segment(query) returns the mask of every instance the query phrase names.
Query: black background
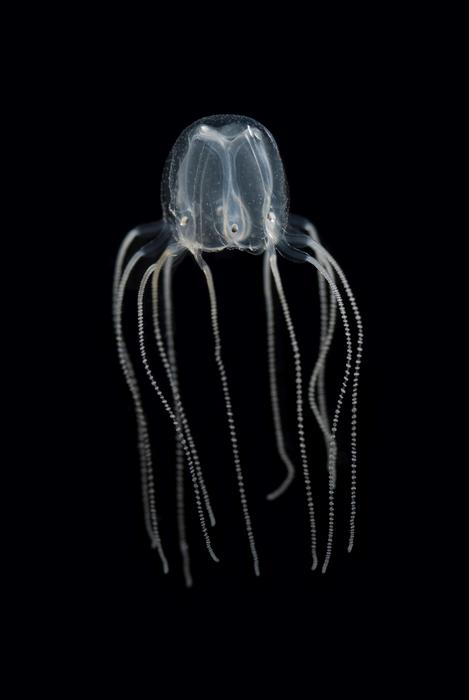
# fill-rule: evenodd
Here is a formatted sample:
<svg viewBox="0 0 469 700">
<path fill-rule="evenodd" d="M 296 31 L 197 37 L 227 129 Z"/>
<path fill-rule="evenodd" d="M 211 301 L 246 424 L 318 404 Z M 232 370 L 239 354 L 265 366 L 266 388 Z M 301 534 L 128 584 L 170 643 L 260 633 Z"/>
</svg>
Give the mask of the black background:
<svg viewBox="0 0 469 700">
<path fill-rule="evenodd" d="M 426 313 L 415 263 L 430 235 L 419 227 L 420 197 L 418 174 L 429 154 L 423 147 L 428 127 L 422 116 L 423 90 L 428 77 L 412 50 L 412 33 L 387 31 L 349 35 L 344 27 L 323 52 L 313 50 L 308 32 L 272 53 L 246 35 L 244 55 L 214 42 L 203 48 L 190 42 L 190 28 L 158 45 L 132 32 L 112 38 L 90 28 L 74 57 L 62 67 L 56 53 L 48 59 L 53 76 L 53 105 L 47 132 L 53 134 L 58 176 L 52 197 L 59 226 L 52 245 L 68 265 L 59 269 L 69 294 L 53 299 L 54 317 L 64 333 L 52 359 L 64 399 L 54 417 L 59 425 L 59 478 L 48 481 L 54 506 L 46 515 L 54 581 L 46 586 L 67 638 L 100 661 L 112 646 L 126 653 L 148 639 L 147 651 L 161 673 L 167 664 L 181 673 L 194 668 L 205 677 L 229 666 L 225 680 L 236 681 L 237 669 L 259 668 L 291 679 L 291 669 L 320 669 L 311 659 L 312 649 L 331 661 L 339 651 L 363 665 L 390 662 L 380 652 L 396 631 L 400 636 L 399 661 L 411 664 L 413 636 L 434 625 L 437 612 L 428 613 L 430 571 L 439 536 L 423 515 L 431 461 L 422 459 L 421 391 L 430 362 L 419 345 Z M 205 552 L 194 514 L 190 513 L 190 539 L 195 585 L 189 592 L 183 587 L 175 529 L 174 494 L 171 479 L 173 436 L 171 426 L 149 390 L 145 395 L 154 427 L 154 453 L 161 475 L 161 527 L 172 569 L 166 578 L 144 532 L 133 409 L 116 357 L 111 316 L 111 289 L 114 258 L 125 233 L 137 224 L 160 219 L 159 187 L 164 160 L 181 130 L 198 118 L 215 113 L 246 114 L 263 123 L 276 138 L 289 180 L 291 212 L 309 217 L 349 278 L 364 319 L 365 347 L 360 393 L 359 432 L 359 505 L 356 546 L 352 554 L 346 554 L 346 488 L 339 496 L 334 556 L 326 576 L 309 570 L 306 510 L 300 474 L 290 493 L 271 505 L 263 497 L 280 479 L 283 471 L 275 453 L 268 392 L 260 257 L 238 254 L 209 256 L 217 287 L 225 357 L 239 428 L 239 437 L 263 575 L 255 580 L 240 517 L 217 378 L 213 362 L 207 298 L 201 275 L 188 258 L 178 268 L 175 280 L 177 337 L 183 394 L 203 453 L 220 523 L 214 537 L 222 563 L 214 565 Z M 283 260 L 279 263 L 302 347 L 306 374 L 318 345 L 319 313 L 314 272 Z M 292 358 L 280 315 L 280 370 L 285 378 L 282 408 L 291 417 L 287 444 L 298 465 L 295 433 Z M 324 548 L 325 514 L 324 447 L 309 415 L 308 452 L 316 468 L 322 552 Z M 344 359 L 343 334 L 339 326 L 329 374 L 332 380 L 331 403 Z M 346 475 L 348 413 L 345 409 L 340 445 Z M 134 295 L 130 294 L 127 319 L 131 337 Z"/>
</svg>

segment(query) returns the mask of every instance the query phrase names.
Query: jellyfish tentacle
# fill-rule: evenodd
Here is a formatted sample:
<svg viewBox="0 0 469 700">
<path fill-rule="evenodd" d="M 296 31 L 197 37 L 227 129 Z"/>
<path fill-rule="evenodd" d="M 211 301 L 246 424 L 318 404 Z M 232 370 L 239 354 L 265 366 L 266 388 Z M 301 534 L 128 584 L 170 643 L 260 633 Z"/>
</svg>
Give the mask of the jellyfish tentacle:
<svg viewBox="0 0 469 700">
<path fill-rule="evenodd" d="M 331 426 L 330 437 L 328 462 L 329 480 L 329 516 L 328 533 L 326 547 L 326 553 L 322 568 L 322 573 L 326 572 L 331 558 L 334 534 L 335 508 L 334 497 L 335 493 L 336 475 L 335 464 L 337 452 L 336 436 L 343 402 L 346 392 L 349 380 L 353 356 L 351 334 L 348 319 L 344 302 L 336 284 L 316 259 L 307 254 L 306 261 L 314 265 L 324 276 L 326 280 L 329 284 L 336 298 L 343 324 L 346 338 L 346 361 L 345 370 Z"/>
<path fill-rule="evenodd" d="M 326 359 L 330 349 L 333 335 L 333 330 L 332 323 L 330 323 L 328 333 L 320 347 L 320 351 L 313 370 L 310 381 L 310 387 L 315 387 L 322 368 L 324 367 Z M 330 427 L 327 427 L 313 395 L 310 394 L 310 406 L 320 427 L 326 442 L 326 447 L 329 452 L 331 446 L 331 432 Z M 336 460 L 335 443 L 333 443 L 333 451 L 330 455 L 327 463 L 328 471 L 332 474 L 334 486 L 337 478 L 336 465 Z"/>
<path fill-rule="evenodd" d="M 325 281 L 322 275 L 318 274 L 318 285 L 320 305 L 320 340 L 319 344 L 320 352 L 324 344 L 328 329 L 329 321 L 328 317 L 329 315 Z M 323 426 L 323 431 L 328 435 L 330 429 L 329 422 L 325 389 L 325 366 L 323 365 L 319 374 L 318 381 L 318 400 L 319 412 L 322 418 Z M 310 405 L 313 411 L 315 387 L 311 376 L 308 393 Z"/>
<path fill-rule="evenodd" d="M 304 426 L 303 405 L 302 373 L 301 356 L 290 312 L 284 291 L 277 263 L 277 257 L 275 252 L 270 252 L 270 265 L 283 313 L 289 335 L 294 357 L 296 392 L 297 416 L 298 435 L 299 441 L 301 460 L 305 485 L 310 524 L 311 547 L 312 561 L 312 570 L 316 569 L 318 563 L 317 552 L 317 541 L 315 511 L 311 480 L 307 456 Z"/>
<path fill-rule="evenodd" d="M 332 449 L 328 463 L 328 469 L 332 471 L 335 485 L 336 475 L 337 449 L 334 441 L 331 448 L 329 416 L 327 408 L 325 378 L 327 358 L 332 344 L 336 325 L 336 309 L 337 305 L 333 291 L 330 288 L 330 297 L 329 301 L 330 315 L 327 306 L 325 295 L 325 279 L 318 271 L 317 276 L 320 287 L 321 307 L 321 335 L 318 356 L 310 378 L 308 394 L 310 407 L 323 434 L 326 450 Z M 325 259 L 317 254 L 317 260 L 326 270 L 334 281 L 334 272 Z M 316 403 L 315 394 L 317 387 L 318 398 Z"/>
<path fill-rule="evenodd" d="M 318 271 L 318 278 L 320 290 L 320 303 L 321 309 L 320 313 L 321 321 L 319 352 L 310 378 L 309 385 L 308 395 L 310 407 L 323 434 L 327 450 L 329 446 L 330 434 L 330 427 L 326 401 L 325 386 L 325 373 L 327 356 L 330 350 L 334 334 L 336 322 L 336 309 L 335 298 L 332 291 L 333 303 L 330 302 L 331 311 L 330 315 L 327 308 L 327 304 L 325 292 L 325 280 Z M 332 270 L 324 262 L 323 258 L 317 257 L 318 262 L 324 267 L 332 279 L 334 279 Z M 317 387 L 318 393 L 318 400 L 316 403 L 315 393 Z"/>
<path fill-rule="evenodd" d="M 348 281 L 341 267 L 336 261 L 318 241 L 310 240 L 309 245 L 314 251 L 319 253 L 328 260 L 336 272 L 348 297 L 357 329 L 357 349 L 355 357 L 351 394 L 351 472 L 350 533 L 349 538 L 348 549 L 349 553 L 353 548 L 355 533 L 356 509 L 357 454 L 357 435 L 358 413 L 358 390 L 360 371 L 363 349 L 364 335 L 362 318 L 355 297 Z"/>
<path fill-rule="evenodd" d="M 334 534 L 335 516 L 335 472 L 334 465 L 337 452 L 336 437 L 340 415 L 350 376 L 353 356 L 352 345 L 352 337 L 344 301 L 335 282 L 317 259 L 302 250 L 298 250 L 295 245 L 307 247 L 311 240 L 310 236 L 303 234 L 297 234 L 293 231 L 289 231 L 288 242 L 284 242 L 279 249 L 287 258 L 302 262 L 307 262 L 311 264 L 322 274 L 334 294 L 342 320 L 346 341 L 346 358 L 345 369 L 331 425 L 328 455 L 328 489 L 329 499 L 328 512 L 328 531 L 325 556 L 322 568 L 322 573 L 326 572 L 331 558 Z"/>
<path fill-rule="evenodd" d="M 115 304 L 117 297 L 117 293 L 124 266 L 125 260 L 134 241 L 144 238 L 153 238 L 157 235 L 161 228 L 161 222 L 159 221 L 149 224 L 143 224 L 132 229 L 125 235 L 124 239 L 120 245 L 117 255 L 116 262 L 114 266 L 114 278 L 112 287 L 113 291 L 113 299 Z"/>
<path fill-rule="evenodd" d="M 270 256 L 270 251 L 265 251 L 264 256 L 263 277 L 266 312 L 268 365 L 271 401 L 272 412 L 277 449 L 279 456 L 286 468 L 286 476 L 280 485 L 273 491 L 268 494 L 266 498 L 273 501 L 285 492 L 293 480 L 295 473 L 295 468 L 286 450 L 283 431 L 278 394 L 275 346 L 275 324 L 272 291 L 271 281 Z"/>
<path fill-rule="evenodd" d="M 153 264 L 148 267 L 141 280 L 138 292 L 137 308 L 138 312 L 138 333 L 140 352 L 145 371 L 164 408 L 168 414 L 174 425 L 183 448 L 188 465 L 192 481 L 198 515 L 203 537 L 208 551 L 212 559 L 218 563 L 219 560 L 213 549 L 205 518 L 205 514 L 202 504 L 197 476 L 190 449 L 185 436 L 179 424 L 177 417 L 173 411 L 169 402 L 157 383 L 149 364 L 145 344 L 144 323 L 143 302 L 145 289 L 151 275 L 152 275 L 157 264 Z M 159 258 L 165 257 L 170 253 L 167 247 Z M 131 259 L 127 266 L 128 268 L 134 265 L 134 259 Z"/>
<path fill-rule="evenodd" d="M 311 409 L 315 414 L 316 403 L 314 396 L 317 382 L 318 404 L 318 413 L 322 416 L 323 428 L 323 432 L 327 448 L 329 441 L 330 428 L 325 386 L 325 377 L 327 356 L 333 339 L 336 323 L 336 301 L 332 290 L 330 290 L 328 306 L 326 291 L 326 282 L 323 276 L 317 271 L 320 301 L 320 325 L 320 349 L 319 354 L 321 354 L 323 346 L 327 346 L 322 362 L 318 364 L 319 356 L 310 378 L 309 391 L 309 401 Z M 315 253 L 318 261 L 326 270 L 332 279 L 334 279 L 334 273 L 326 258 L 319 253 Z M 319 237 L 315 229 L 311 227 L 310 235 L 314 238 L 319 241 Z"/>
<path fill-rule="evenodd" d="M 320 332 L 319 353 L 310 377 L 308 392 L 308 396 L 310 408 L 323 435 L 327 451 L 329 449 L 330 435 L 330 427 L 325 388 L 325 376 L 327 356 L 331 346 L 336 326 L 336 309 L 337 305 L 333 291 L 329 288 L 329 304 L 327 300 L 326 290 L 327 284 L 321 273 L 317 271 L 320 305 Z M 290 215 L 289 237 L 297 230 L 301 231 L 300 236 L 304 236 L 303 231 L 308 230 L 309 235 L 319 242 L 319 237 L 313 225 L 306 218 L 295 215 Z M 334 272 L 327 259 L 318 252 L 314 252 L 318 261 L 323 266 L 334 281 Z M 316 388 L 318 395 L 317 402 L 315 396 Z"/>
<path fill-rule="evenodd" d="M 327 451 L 330 447 L 330 426 L 326 400 L 325 381 L 326 362 L 332 343 L 335 331 L 337 314 L 336 309 L 337 305 L 334 293 L 331 287 L 329 301 L 330 313 L 327 307 L 326 294 L 326 281 L 321 273 L 317 271 L 318 282 L 320 287 L 321 319 L 321 329 L 319 353 L 310 378 L 308 395 L 310 407 L 323 434 Z M 317 260 L 324 268 L 333 281 L 335 281 L 333 270 L 326 259 L 319 253 L 315 254 Z M 335 484 L 336 476 L 336 462 L 337 454 L 334 443 L 332 453 L 328 462 L 328 467 L 333 473 Z M 318 394 L 318 400 L 316 403 L 315 394 L 316 387 Z"/>
<path fill-rule="evenodd" d="M 158 285 L 160 273 L 163 266 L 173 254 L 170 252 L 165 258 L 161 258 L 156 264 L 152 279 L 152 293 L 153 327 L 156 341 L 159 353 L 170 384 L 176 413 L 180 419 L 182 430 L 185 434 L 192 456 L 205 507 L 212 527 L 216 524 L 215 517 L 212 509 L 208 492 L 206 487 L 198 454 L 196 449 L 188 420 L 183 406 L 178 384 L 175 380 L 171 365 L 167 356 L 162 338 L 159 320 L 159 296 Z M 179 248 L 177 255 L 182 252 Z"/>
<path fill-rule="evenodd" d="M 158 245 L 153 246 L 155 252 L 162 249 L 167 239 L 163 221 L 158 221 L 140 225 L 130 230 L 126 235 L 119 248 L 114 269 L 113 288 L 113 296 L 114 304 L 117 299 L 117 295 L 119 284 L 122 274 L 124 268 L 124 264 L 135 241 L 139 241 L 141 247 L 144 242 L 148 242 L 154 240 L 160 233 L 160 239 Z"/>
<path fill-rule="evenodd" d="M 341 410 L 349 380 L 352 363 L 352 345 L 350 328 L 344 303 L 339 291 L 335 283 L 328 274 L 321 266 L 316 259 L 308 254 L 306 260 L 320 270 L 329 284 L 335 295 L 337 301 L 343 324 L 346 338 L 346 366 L 331 426 L 328 466 L 329 472 L 329 519 L 328 534 L 326 548 L 326 553 L 322 568 L 322 573 L 325 573 L 328 567 L 332 553 L 333 540 L 334 534 L 334 514 L 335 510 L 334 497 L 336 477 L 335 463 L 337 451 L 336 436 Z"/>
<path fill-rule="evenodd" d="M 210 300 L 211 319 L 215 348 L 215 358 L 221 382 L 225 405 L 235 468 L 244 521 L 255 572 L 256 576 L 260 576 L 259 562 L 247 499 L 245 489 L 244 480 L 239 452 L 236 428 L 233 411 L 227 375 L 222 356 L 221 336 L 219 327 L 217 298 L 212 274 L 210 268 L 200 253 L 196 251 L 194 255 L 205 276 Z"/>
<path fill-rule="evenodd" d="M 324 438 L 326 448 L 328 452 L 331 446 L 330 435 L 330 425 L 326 401 L 325 380 L 325 374 L 327 357 L 331 347 L 335 331 L 336 321 L 336 302 L 334 294 L 330 289 L 330 315 L 324 303 L 326 299 L 325 294 L 325 279 L 318 271 L 317 275 L 320 286 L 321 320 L 321 331 L 319 349 L 319 353 L 312 371 L 310 378 L 308 394 L 310 408 L 314 415 Z M 336 475 L 336 466 L 337 452 L 334 443 L 328 464 L 328 468 L 332 471 L 335 485 Z M 317 257 L 318 263 L 323 264 L 330 277 L 334 279 L 333 272 L 322 257 Z M 318 398 L 316 403 L 315 393 L 317 387 Z"/>
<path fill-rule="evenodd" d="M 134 241 L 138 238 L 139 234 L 138 228 L 135 228 L 127 233 L 119 248 L 114 268 L 113 289 L 113 301 L 114 311 L 117 301 L 117 297 L 119 285 L 121 280 L 124 263 L 130 248 Z"/>
<path fill-rule="evenodd" d="M 326 290 L 326 285 L 323 277 L 318 274 L 318 282 L 320 302 L 321 311 L 320 316 L 320 348 L 324 344 L 327 336 L 329 323 L 329 311 Z M 325 362 L 318 377 L 318 401 L 320 413 L 322 415 L 326 430 L 329 431 L 329 421 L 327 405 L 327 400 L 325 388 Z M 311 395 L 314 395 L 314 385 L 310 383 L 309 394 L 311 403 Z M 330 304 L 331 312 L 331 319 L 334 318 L 333 310 L 335 310 L 335 303 Z M 334 327 L 334 322 L 331 320 L 332 327 Z"/>
<path fill-rule="evenodd" d="M 186 587 L 190 588 L 193 583 L 190 560 L 189 548 L 186 531 L 185 500 L 184 467 L 184 455 L 182 446 L 176 434 L 175 454 L 176 474 L 176 506 L 178 537 L 184 578 Z M 178 388 L 178 373 L 174 339 L 174 319 L 172 293 L 173 256 L 169 256 L 163 269 L 164 310 L 168 360 L 170 364 L 174 383 Z M 181 427 L 181 417 L 176 405 L 176 416 Z"/>
<path fill-rule="evenodd" d="M 133 399 L 137 423 L 138 442 L 141 470 L 141 481 L 144 516 L 147 531 L 152 543 L 152 547 L 157 549 L 165 574 L 170 570 L 164 551 L 159 530 L 155 494 L 155 487 L 153 471 L 153 461 L 146 417 L 144 410 L 138 383 L 125 341 L 123 331 L 122 317 L 123 299 L 130 273 L 134 266 L 143 255 L 141 251 L 134 256 L 134 264 L 122 274 L 122 266 L 128 247 L 135 237 L 131 231 L 122 244 L 115 270 L 114 281 L 113 314 L 118 356 L 125 380 Z"/>
</svg>

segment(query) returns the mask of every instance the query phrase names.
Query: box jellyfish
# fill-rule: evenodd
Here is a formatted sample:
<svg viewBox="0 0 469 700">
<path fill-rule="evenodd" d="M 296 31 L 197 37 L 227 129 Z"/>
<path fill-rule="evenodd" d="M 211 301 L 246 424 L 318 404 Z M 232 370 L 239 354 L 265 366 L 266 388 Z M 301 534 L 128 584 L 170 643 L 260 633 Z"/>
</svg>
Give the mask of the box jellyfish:
<svg viewBox="0 0 469 700">
<path fill-rule="evenodd" d="M 327 570 L 333 549 L 336 483 L 343 478 L 349 492 L 348 552 L 353 548 L 355 533 L 357 476 L 357 393 L 363 342 L 363 327 L 357 303 L 342 269 L 321 243 L 314 227 L 307 219 L 289 214 L 287 185 L 283 166 L 276 143 L 267 129 L 255 120 L 243 116 L 219 115 L 199 120 L 182 132 L 168 157 L 162 180 L 162 220 L 137 227 L 128 233 L 120 247 L 115 268 L 113 310 L 119 360 L 134 403 L 137 425 L 145 524 L 153 547 L 157 550 L 165 573 L 169 568 L 158 517 L 158 505 L 165 496 L 158 491 L 158 474 L 154 468 L 150 431 L 135 363 L 143 363 L 144 372 L 166 413 L 176 437 L 175 468 L 175 512 L 182 568 L 187 587 L 193 584 L 187 534 L 184 481 L 188 483 L 193 496 L 200 534 L 210 557 L 216 562 L 220 561 L 213 541 L 216 525 L 210 489 L 181 394 L 174 331 L 172 282 L 175 266 L 185 254 L 193 257 L 206 282 L 216 372 L 210 381 L 219 380 L 244 532 L 256 576 L 261 570 L 249 494 L 246 489 L 237 428 L 244 412 L 233 404 L 229 370 L 224 362 L 218 300 L 209 260 L 211 253 L 236 250 L 262 255 L 266 321 L 266 370 L 270 386 L 270 401 L 276 446 L 284 470 L 281 482 L 266 497 L 272 501 L 282 496 L 296 477 L 303 482 L 311 568 L 316 569 L 320 560 L 323 573 Z M 291 262 L 311 264 L 317 277 L 320 327 L 319 347 L 310 378 L 305 382 L 300 348 L 278 264 L 278 253 Z M 283 428 L 276 353 L 275 302 L 279 307 L 291 348 L 295 372 L 296 424 L 299 457 L 297 466 L 288 451 Z M 326 445 L 324 466 L 328 487 L 322 498 L 328 499 L 324 527 L 324 551 L 319 553 L 312 471 L 306 441 L 305 410 L 311 410 Z M 343 327 L 345 342 L 345 364 L 333 410 L 329 412 L 326 399 L 325 375 L 326 363 L 338 321 Z M 349 471 L 337 468 L 337 430 L 347 392 L 351 399 Z M 123 309 L 125 293 L 130 283 L 138 288 L 134 352 L 124 336 Z M 148 350 L 148 326 L 165 376 L 164 385 L 156 378 Z"/>
</svg>

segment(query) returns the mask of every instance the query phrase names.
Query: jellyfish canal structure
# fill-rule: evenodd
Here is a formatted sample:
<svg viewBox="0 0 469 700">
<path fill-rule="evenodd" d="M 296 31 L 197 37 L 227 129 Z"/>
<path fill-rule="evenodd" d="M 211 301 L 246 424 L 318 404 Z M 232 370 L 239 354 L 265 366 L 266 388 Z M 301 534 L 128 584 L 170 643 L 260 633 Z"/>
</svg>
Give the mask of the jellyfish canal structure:
<svg viewBox="0 0 469 700">
<path fill-rule="evenodd" d="M 327 537 L 320 570 L 327 571 L 333 550 L 335 517 L 335 496 L 337 480 L 337 433 L 346 393 L 351 393 L 350 439 L 348 552 L 352 550 L 355 538 L 357 502 L 357 422 L 358 386 L 363 346 L 363 323 L 354 295 L 341 267 L 323 246 L 314 227 L 306 218 L 289 214 L 287 181 L 276 143 L 269 131 L 254 119 L 236 115 L 216 115 L 199 120 L 181 132 L 166 162 L 161 185 L 162 220 L 133 228 L 123 240 L 116 260 L 113 290 L 113 312 L 118 358 L 135 407 L 145 526 L 153 548 L 157 550 L 165 574 L 169 569 L 158 516 L 159 490 L 153 462 L 150 430 L 135 364 L 141 361 L 147 378 L 173 426 L 176 439 L 175 465 L 176 479 L 176 519 L 182 570 L 187 587 L 193 584 L 187 532 L 184 479 L 190 482 L 202 539 L 213 562 L 219 562 L 210 533 L 216 525 L 214 511 L 195 440 L 181 396 L 174 335 L 172 282 L 175 265 L 186 255 L 191 255 L 205 277 L 218 378 L 221 386 L 234 471 L 247 544 L 256 576 L 262 571 L 245 483 L 229 377 L 223 358 L 217 295 L 212 272 L 208 263 L 209 253 L 238 250 L 263 256 L 263 287 L 265 300 L 267 360 L 272 415 L 277 452 L 284 466 L 284 478 L 266 498 L 272 501 L 282 496 L 295 478 L 297 469 L 287 450 L 282 420 L 275 346 L 276 331 L 274 301 L 278 300 L 290 342 L 294 362 L 299 469 L 304 489 L 310 548 L 310 566 L 315 571 L 319 562 L 315 498 L 306 444 L 304 407 L 307 402 L 325 441 L 327 478 Z M 320 328 L 319 351 L 305 391 L 301 354 L 276 255 L 280 254 L 289 261 L 313 265 L 318 281 Z M 338 319 L 343 326 L 346 350 L 345 366 L 333 412 L 328 411 L 325 381 L 326 365 Z M 125 294 L 131 280 L 139 271 L 136 317 L 139 360 L 132 356 L 124 333 L 123 310 Z M 165 390 L 156 378 L 150 362 L 145 331 L 149 322 L 167 380 Z M 151 289 L 151 319 L 146 312 L 144 301 L 147 289 Z M 161 286 L 163 294 L 164 335 L 161 329 Z"/>
</svg>

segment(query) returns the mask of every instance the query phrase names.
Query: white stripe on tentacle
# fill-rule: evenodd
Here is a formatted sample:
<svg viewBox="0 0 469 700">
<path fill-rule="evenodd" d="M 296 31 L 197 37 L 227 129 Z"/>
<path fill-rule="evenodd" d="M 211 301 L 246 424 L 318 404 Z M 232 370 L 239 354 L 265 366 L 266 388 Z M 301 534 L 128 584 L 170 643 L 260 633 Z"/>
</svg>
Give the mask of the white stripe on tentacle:
<svg viewBox="0 0 469 700">
<path fill-rule="evenodd" d="M 275 251 L 270 251 L 270 264 L 283 312 L 289 335 L 294 357 L 296 390 L 297 418 L 299 444 L 306 494 L 310 525 L 312 564 L 312 570 L 316 569 L 318 563 L 317 554 L 317 542 L 316 525 L 314 504 L 311 480 L 307 457 L 304 426 L 302 376 L 301 358 L 298 344 L 293 324 L 283 288 L 277 262 L 277 257 Z"/>
<path fill-rule="evenodd" d="M 298 245 L 305 246 L 312 240 L 304 234 L 299 234 L 289 231 L 288 242 L 284 242 L 279 248 L 286 257 L 303 262 L 308 262 L 316 268 L 328 283 L 336 299 L 342 319 L 346 338 L 346 366 L 331 426 L 328 454 L 329 510 L 329 519 L 325 559 L 322 568 L 322 574 L 326 571 L 331 557 L 334 533 L 335 509 L 334 501 L 335 477 L 336 436 L 341 410 L 349 379 L 352 365 L 352 345 L 350 328 L 344 303 L 340 293 L 334 281 L 318 261 L 310 255 L 292 246 Z"/>
<path fill-rule="evenodd" d="M 330 290 L 329 307 L 327 302 L 326 289 L 326 282 L 322 274 L 317 271 L 321 312 L 320 313 L 321 322 L 320 329 L 320 346 L 319 355 L 310 378 L 309 389 L 309 404 L 323 433 L 327 448 L 329 446 L 330 428 L 325 387 L 325 375 L 327 355 L 332 343 L 336 322 L 336 301 L 332 290 Z M 315 253 L 318 261 L 334 281 L 334 272 L 328 261 L 319 253 Z M 319 238 L 313 226 L 310 235 L 319 241 Z M 318 406 L 316 403 L 314 394 L 317 385 L 318 393 Z M 318 361 L 320 356 L 322 360 Z"/>
<path fill-rule="evenodd" d="M 212 528 L 215 524 L 215 519 L 204 480 L 199 458 L 194 442 L 187 417 L 182 402 L 178 384 L 174 379 L 173 373 L 165 349 L 161 333 L 159 318 L 159 293 L 158 286 L 159 278 L 162 266 L 170 257 L 174 259 L 183 252 L 179 249 L 178 251 L 169 251 L 165 259 L 157 262 L 152 278 L 152 295 L 153 327 L 156 341 L 159 353 L 167 376 L 169 381 L 175 406 L 175 413 L 179 416 L 182 429 L 186 437 L 193 460 L 205 507 L 207 511 Z"/>
<path fill-rule="evenodd" d="M 333 473 L 334 487 L 337 476 L 336 468 L 337 454 L 336 443 L 330 441 L 330 426 L 326 400 L 325 381 L 326 362 L 333 340 L 336 324 L 336 310 L 337 304 L 332 288 L 330 288 L 330 299 L 329 303 L 330 313 L 327 304 L 325 289 L 326 281 L 322 274 L 317 270 L 320 300 L 320 312 L 321 324 L 319 353 L 310 378 L 308 394 L 310 407 L 322 432 L 327 450 L 333 449 L 328 461 L 328 469 Z M 326 258 L 319 253 L 315 253 L 318 261 L 324 268 L 332 280 L 335 282 L 333 270 Z M 315 394 L 316 386 L 318 391 L 318 403 L 316 403 Z M 317 235 L 314 229 L 310 235 Z"/>
<path fill-rule="evenodd" d="M 227 375 L 222 356 L 221 338 L 218 319 L 218 308 L 214 283 L 210 268 L 198 250 L 193 255 L 205 275 L 209 296 L 212 328 L 215 346 L 215 358 L 221 382 L 226 411 L 233 456 L 244 521 L 256 577 L 260 575 L 259 562 L 245 490 L 244 480 L 239 452 L 236 429 Z"/>
<path fill-rule="evenodd" d="M 193 583 L 190 561 L 189 548 L 186 531 L 185 498 L 184 469 L 184 454 L 182 446 L 176 434 L 175 453 L 176 477 L 176 506 L 178 537 L 184 578 L 186 586 L 191 587 Z M 167 352 L 174 383 L 178 389 L 178 373 L 174 337 L 174 319 L 172 293 L 173 263 L 173 256 L 168 256 L 163 271 L 163 288 L 165 328 L 167 343 Z M 175 405 L 178 422 L 181 427 L 181 417 Z"/>
<path fill-rule="evenodd" d="M 326 572 L 332 554 L 332 550 L 334 533 L 335 510 L 334 499 L 335 483 L 336 479 L 335 475 L 336 445 L 336 437 L 341 410 L 349 379 L 352 365 L 352 345 L 350 328 L 344 303 L 336 284 L 313 256 L 306 255 L 306 261 L 314 265 L 321 273 L 329 284 L 336 298 L 344 327 L 347 348 L 346 353 L 346 366 L 331 426 L 329 448 L 328 464 L 329 480 L 329 517 L 328 534 L 326 548 L 326 553 L 322 568 L 322 573 Z"/>
<path fill-rule="evenodd" d="M 336 272 L 342 284 L 351 306 L 357 329 L 357 346 L 352 383 L 351 400 L 352 405 L 351 414 L 351 497 L 350 530 L 348 549 L 349 553 L 353 548 L 355 532 L 356 508 L 357 455 L 357 427 L 358 417 L 357 413 L 358 399 L 358 387 L 364 340 L 363 325 L 360 312 L 350 285 L 342 269 L 332 256 L 328 252 L 318 241 L 311 239 L 309 245 L 316 253 L 327 259 Z"/>
<path fill-rule="evenodd" d="M 170 253 L 170 249 L 166 248 L 157 262 L 149 266 L 143 275 L 138 292 L 137 308 L 138 310 L 138 334 L 140 351 L 143 364 L 147 375 L 160 400 L 173 423 L 182 446 L 187 460 L 192 481 L 197 510 L 204 540 L 208 551 L 213 560 L 217 562 L 220 561 L 213 550 L 210 537 L 206 523 L 204 510 L 203 510 L 197 474 L 188 443 L 179 423 L 178 419 L 165 396 L 157 383 L 149 365 L 145 344 L 143 302 L 145 289 L 150 277 L 154 272 L 157 265 L 161 267 Z M 131 260 L 128 265 L 129 266 L 134 262 Z"/>
<path fill-rule="evenodd" d="M 129 248 L 140 233 L 138 229 L 133 229 L 125 238 L 120 248 L 115 267 L 113 287 L 113 316 L 118 355 L 121 367 L 128 387 L 133 399 L 137 423 L 139 456 L 140 454 L 142 496 L 145 522 L 147 531 L 152 543 L 152 547 L 156 548 L 160 557 L 165 574 L 169 571 L 168 563 L 163 548 L 159 531 L 155 492 L 155 486 L 153 470 L 153 462 L 145 412 L 143 408 L 140 391 L 135 373 L 124 338 L 122 318 L 123 302 L 126 286 L 132 270 L 137 261 L 143 257 L 143 252 L 138 252 L 134 257 L 134 264 L 122 273 L 123 264 Z"/>
<path fill-rule="evenodd" d="M 310 377 L 308 393 L 310 408 L 323 435 L 327 451 L 329 449 L 330 435 L 330 427 L 325 387 L 325 379 L 326 361 L 333 339 L 336 323 L 336 312 L 337 306 L 335 297 L 331 289 L 329 296 L 329 309 L 326 292 L 326 282 L 322 274 L 317 270 L 320 305 L 320 332 L 319 353 Z M 314 228 L 307 219 L 291 214 L 289 230 L 290 234 L 298 230 L 304 235 L 303 231 L 307 229 L 312 238 L 319 242 L 319 236 Z M 315 253 L 319 262 L 334 281 L 334 272 L 327 259 L 319 253 Z M 316 388 L 318 395 L 317 402 L 315 395 Z"/>
<path fill-rule="evenodd" d="M 274 429 L 276 442 L 278 453 L 286 468 L 286 476 L 280 485 L 273 491 L 267 495 L 267 500 L 274 500 L 284 493 L 293 480 L 295 472 L 295 468 L 286 450 L 280 409 L 278 393 L 276 359 L 275 348 L 275 323 L 271 282 L 270 251 L 264 252 L 263 281 L 266 310 L 267 338 L 268 364 L 272 414 L 274 423 Z"/>
</svg>

